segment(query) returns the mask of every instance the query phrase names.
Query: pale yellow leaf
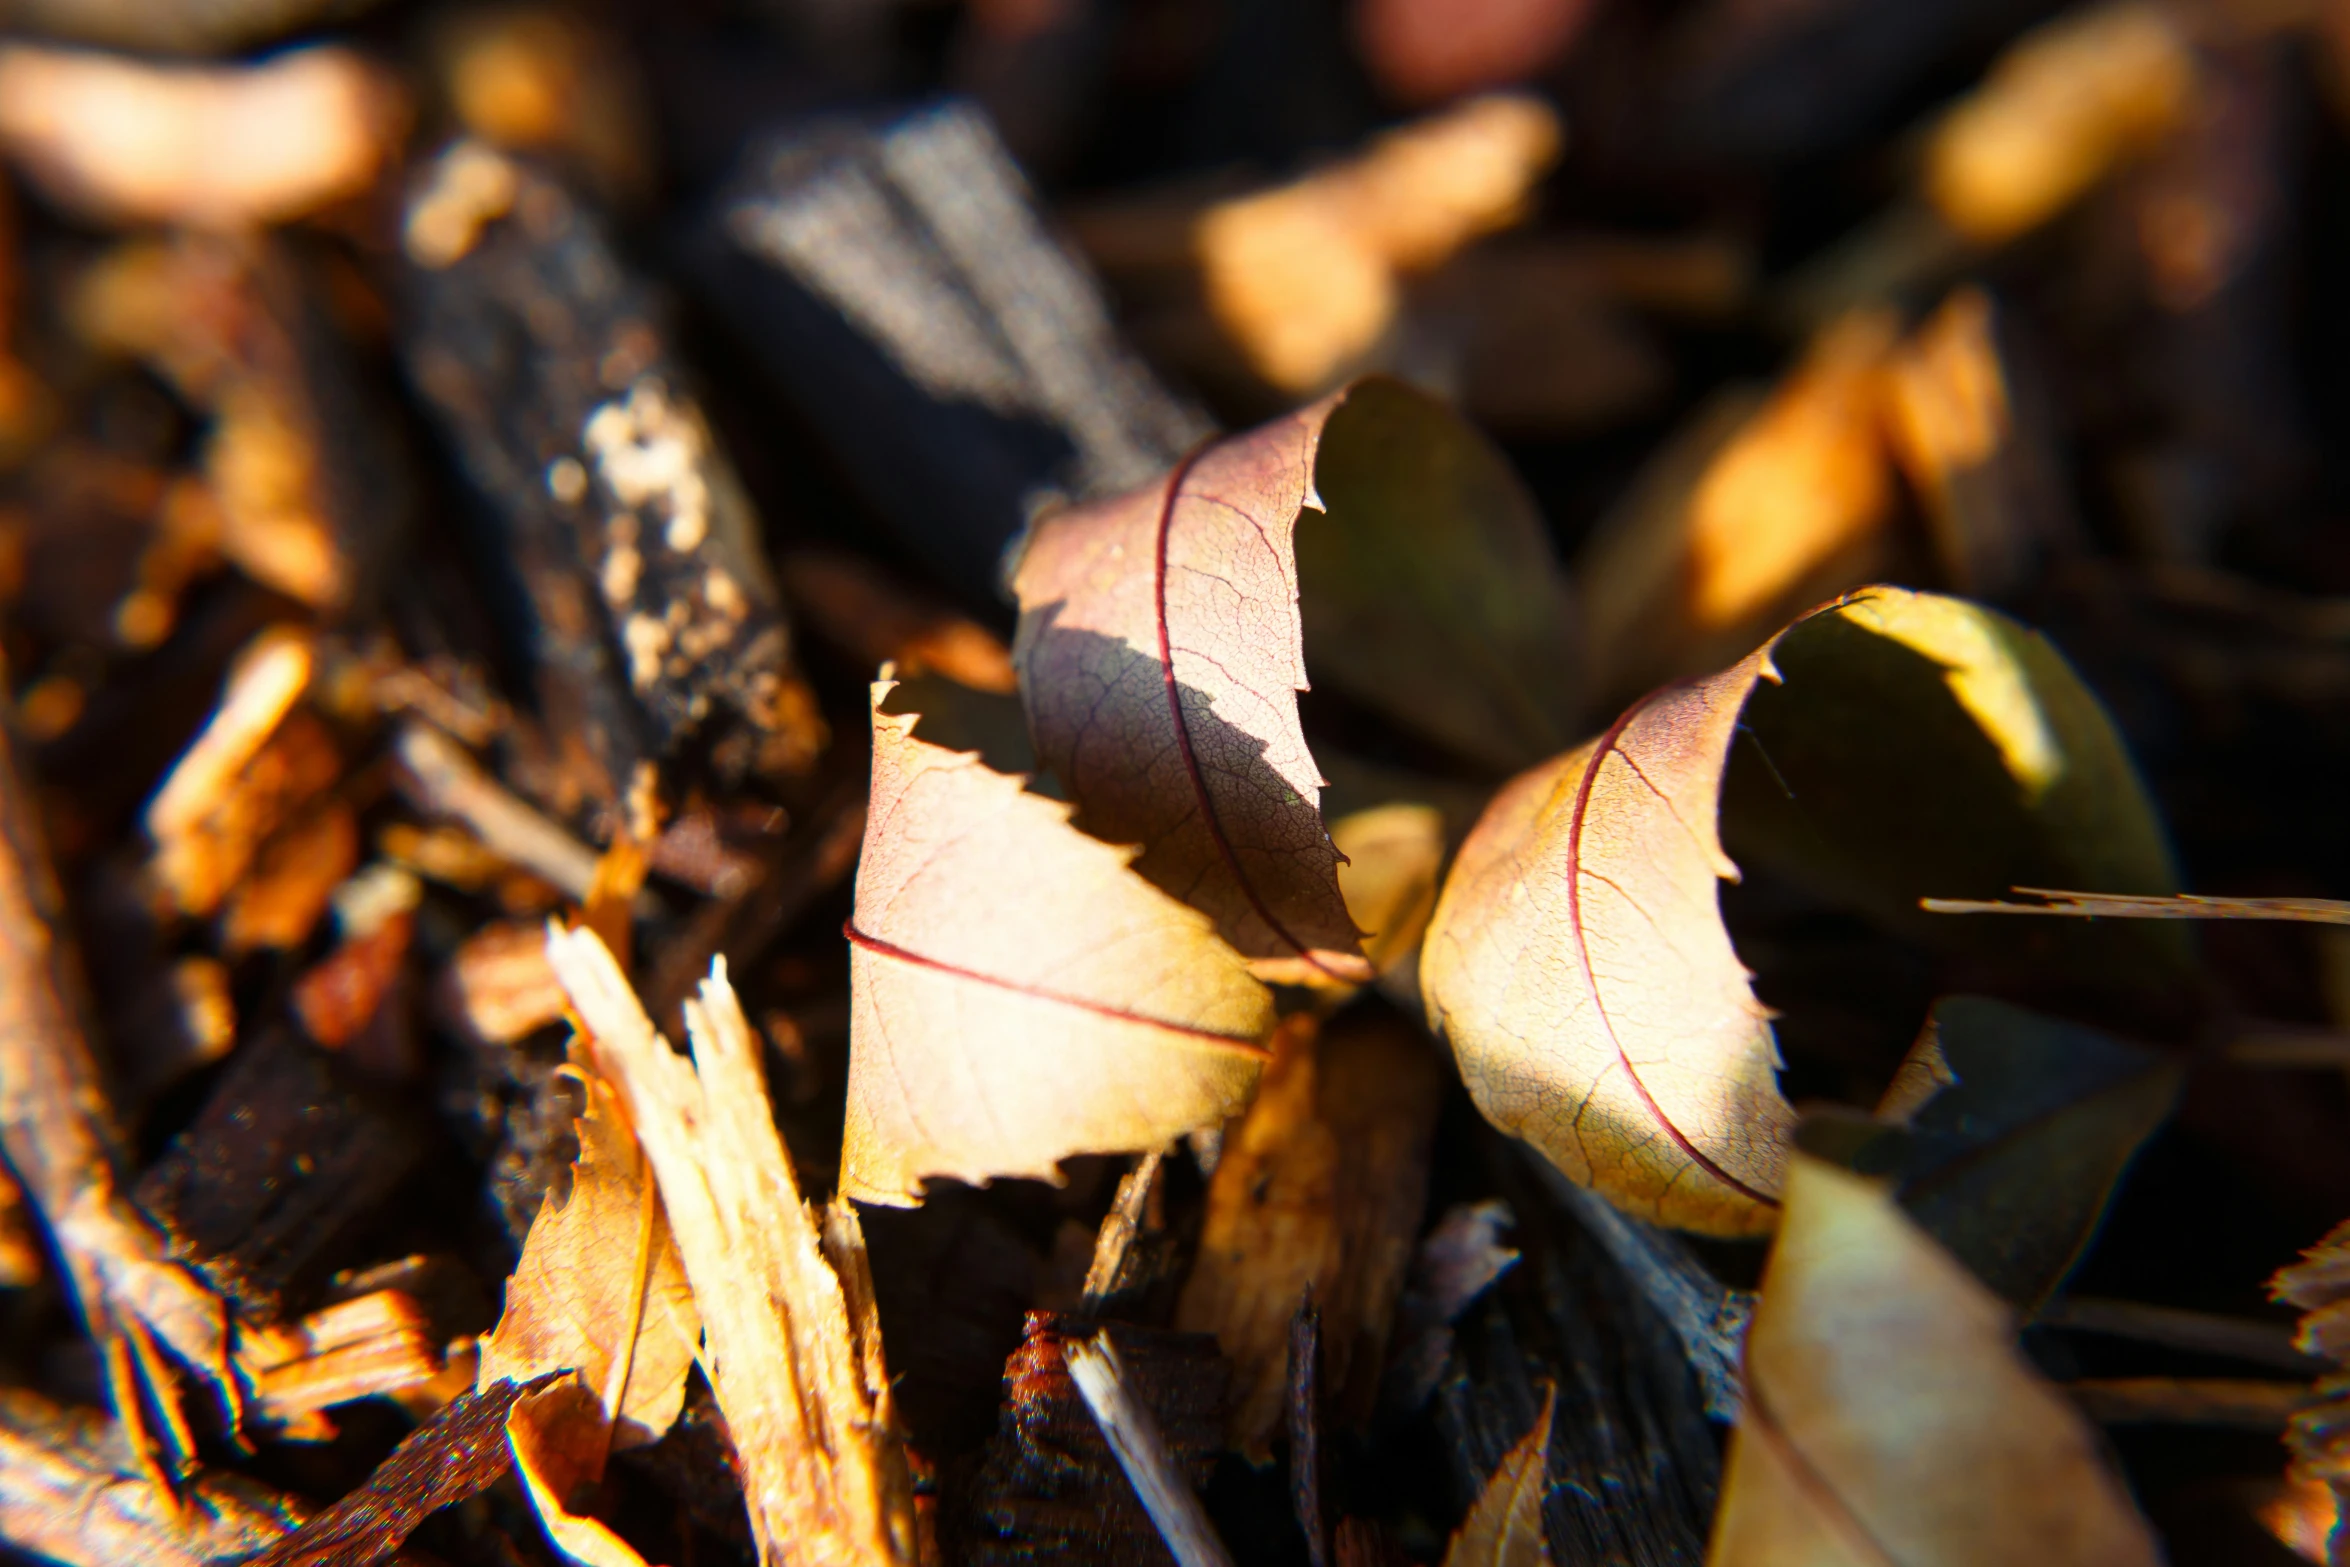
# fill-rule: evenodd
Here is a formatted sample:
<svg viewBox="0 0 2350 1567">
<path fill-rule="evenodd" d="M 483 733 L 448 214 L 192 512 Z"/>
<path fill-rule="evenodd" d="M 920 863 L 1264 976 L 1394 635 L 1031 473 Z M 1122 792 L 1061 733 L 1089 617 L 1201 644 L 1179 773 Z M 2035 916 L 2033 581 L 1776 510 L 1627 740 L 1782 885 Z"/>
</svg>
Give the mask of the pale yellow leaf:
<svg viewBox="0 0 2350 1567">
<path fill-rule="evenodd" d="M 2096 1436 L 2077 1410 L 2024 1362 L 2009 1310 L 1912 1224 L 1877 1185 L 1823 1162 L 1798 1155 L 1788 1175 L 1786 1208 L 1746 1342 L 1744 1408 L 1732 1441 L 1709 1560 L 1713 1567 L 1970 1567 L 1986 1563 L 2044 1563 L 2075 1567 L 2152 1567 L 2160 1558 L 2151 1533 L 2100 1456 Z"/>
<path fill-rule="evenodd" d="M 482 1349 L 479 1385 L 488 1387 L 504 1377 L 522 1383 L 546 1371 L 572 1369 L 602 1403 L 615 1449 L 657 1440 L 681 1409 L 685 1377 L 699 1346 L 700 1320 L 651 1175 L 611 1086 L 593 1075 L 581 1080 L 587 1106 L 575 1124 L 580 1149 L 566 1195 L 549 1194 L 533 1222 L 515 1273 L 507 1281 L 504 1312 Z"/>
<path fill-rule="evenodd" d="M 1432 1024 L 1451 1042 L 1473 1097 L 1494 1124 L 1535 1144 L 1570 1177 L 1653 1221 L 1721 1234 L 1757 1233 L 1772 1224 L 1792 1113 L 1776 1086 L 1776 1042 L 1718 912 L 1718 880 L 1735 874 L 1715 827 L 1722 775 L 1741 707 L 1769 667 L 1768 646 L 1719 675 L 1668 688 L 1634 706 L 1604 736 L 1506 784 L 1459 852 L 1422 949 L 1421 982 Z"/>
<path fill-rule="evenodd" d="M 1127 868 L 1131 855 L 1072 828 L 1067 807 L 1023 790 L 1020 780 L 917 736 L 918 714 L 886 711 L 887 682 L 875 686 L 873 787 L 852 925 L 852 1041 L 842 1192 L 863 1201 L 914 1203 L 926 1178 L 1054 1177 L 1058 1161 L 1075 1153 L 1147 1150 L 1238 1112 L 1256 1082 L 1272 1017 L 1270 997 L 1201 915 L 1151 886 Z"/>
</svg>

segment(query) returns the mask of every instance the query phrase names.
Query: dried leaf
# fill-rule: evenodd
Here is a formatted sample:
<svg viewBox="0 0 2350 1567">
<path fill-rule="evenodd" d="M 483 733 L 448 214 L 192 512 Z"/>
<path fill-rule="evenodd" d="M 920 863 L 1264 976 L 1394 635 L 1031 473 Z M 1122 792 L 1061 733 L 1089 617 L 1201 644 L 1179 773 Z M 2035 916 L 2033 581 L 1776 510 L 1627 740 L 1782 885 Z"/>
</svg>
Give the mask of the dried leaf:
<svg viewBox="0 0 2350 1567">
<path fill-rule="evenodd" d="M 2096 1436 L 2065 1398 L 2031 1371 L 2014 1345 L 2014 1322 L 2004 1307 L 1914 1227 L 1875 1184 L 1821 1162 L 1798 1156 L 1789 1170 L 1787 1205 L 1746 1343 L 1744 1411 L 1733 1438 L 1709 1559 L 1714 1567 L 1970 1564 L 2026 1561 L 2149 1567 L 2160 1559 L 2153 1537 L 2098 1453 Z"/>
<path fill-rule="evenodd" d="M 1039 520 L 1015 577 L 1022 613 L 1013 649 L 1039 758 L 1077 803 L 1077 824 L 1105 842 L 1142 845 L 1135 870 L 1210 915 L 1222 935 L 1268 980 L 1360 983 L 1371 977 L 1336 883 L 1337 858 L 1317 807 L 1322 782 L 1303 735 L 1295 694 L 1306 686 L 1291 530 L 1302 507 L 1321 504 L 1312 487 L 1315 447 L 1339 399 L 1329 399 L 1256 430 L 1201 449 L 1151 487 Z"/>
<path fill-rule="evenodd" d="M 1441 1093 L 1441 1071 L 1416 1028 L 1381 1008 L 1346 1011 L 1318 1029 L 1308 1014 L 1288 1019 L 1276 1036 L 1273 1060 L 1248 1115 L 1229 1132 L 1210 1189 L 1196 1260 L 1175 1313 L 1179 1329 L 1214 1334 L 1235 1369 L 1231 1445 L 1257 1463 L 1265 1461 L 1282 1419 L 1290 1323 L 1308 1290 L 1322 1311 L 1326 1373 L 1333 1408 L 1350 1423 L 1368 1411 L 1426 1196 L 1429 1152 Z"/>
<path fill-rule="evenodd" d="M 550 1540 L 564 1556 L 581 1567 L 646 1567 L 642 1557 L 604 1523 L 573 1508 L 575 1495 L 601 1477 L 610 1423 L 598 1398 L 575 1378 L 565 1378 L 515 1402 L 507 1417 L 506 1432 L 518 1475 Z"/>
<path fill-rule="evenodd" d="M 1313 452 L 1313 486 L 1320 503 L 1298 514 L 1294 539 L 1302 621 L 1311 675 L 1496 773 L 1514 771 L 1566 746 L 1575 736 L 1579 657 L 1574 607 L 1540 513 L 1502 453 L 1442 401 L 1396 380 L 1373 376 L 1352 385 L 1329 416 Z"/>
<path fill-rule="evenodd" d="M 823 1234 L 803 1201 L 772 1118 L 755 1038 L 719 962 L 685 1012 L 695 1051 L 689 1062 L 658 1035 L 610 955 L 590 931 L 550 931 L 550 958 L 594 1042 L 593 1055 L 618 1092 L 652 1167 L 703 1322 L 706 1368 L 741 1464 L 746 1502 L 762 1560 L 853 1565 L 910 1563 L 913 1550 L 912 1497 L 893 1418 L 854 1214 L 841 1206 Z"/>
<path fill-rule="evenodd" d="M 2053 1293 L 2092 1237 L 2116 1184 L 2140 1145 L 2167 1118 L 2184 1072 L 2179 1060 L 2106 1034 L 1982 997 L 1958 996 L 1939 1000 L 1911 1060 L 1930 1052 L 1952 1079 L 1909 1115 L 1898 1164 L 1893 1172 L 1897 1197 L 1907 1214 L 1996 1293 L 2025 1313 L 2035 1312 Z"/>
<path fill-rule="evenodd" d="M 925 1176 L 1053 1178 L 1057 1161 L 1074 1153 L 1147 1150 L 1236 1113 L 1255 1084 L 1272 1020 L 1270 999 L 1205 920 L 1128 872 L 1128 855 L 1071 828 L 1066 807 L 1033 795 L 974 756 L 925 743 L 915 732 L 917 716 L 889 713 L 890 682 L 876 684 L 871 808 L 852 924 L 852 1051 L 841 1190 L 857 1200 L 911 1204 Z"/>
<path fill-rule="evenodd" d="M 1721 1234 L 1755 1233 L 1771 1225 L 1792 1112 L 1778 1092 L 1774 1035 L 1720 919 L 1716 881 L 1735 874 L 1715 829 L 1722 770 L 1742 705 L 1770 667 L 1768 646 L 1720 675 L 1668 688 L 1633 707 L 1601 738 L 1506 784 L 1460 850 L 1423 946 L 1421 981 L 1432 1025 L 1451 1042 L 1473 1097 L 1490 1121 L 1538 1146 L 1563 1172 L 1645 1218 Z"/>
<path fill-rule="evenodd" d="M 401 1441 L 363 1485 L 317 1515 L 254 1562 L 252 1567 L 336 1567 L 375 1562 L 393 1553 L 430 1514 L 479 1493 L 506 1473 L 510 1463 L 505 1426 L 513 1404 L 556 1379 L 553 1373 L 528 1383 L 501 1382 L 463 1395 Z"/>
<path fill-rule="evenodd" d="M 656 1441 L 676 1419 L 700 1339 L 700 1317 L 650 1172 L 610 1084 L 590 1074 L 582 1080 L 586 1106 L 574 1126 L 579 1145 L 567 1198 L 551 1195 L 540 1208 L 506 1291 L 503 1315 L 482 1348 L 480 1383 L 526 1378 L 551 1370 L 575 1370 L 599 1404 L 610 1449 Z M 601 1452 L 588 1477 L 600 1476 Z"/>
<path fill-rule="evenodd" d="M 1547 1484 L 1547 1461 L 1557 1390 L 1548 1389 L 1536 1425 L 1504 1456 L 1448 1547 L 1443 1567 L 1550 1567 L 1551 1559 L 1545 1534 L 1541 1504 Z"/>
<path fill-rule="evenodd" d="M 1331 840 L 1345 858 L 1338 875 L 1350 918 L 1363 930 L 1365 954 L 1380 979 L 1409 978 L 1436 900 L 1446 846 L 1443 813 L 1433 805 L 1399 803 L 1367 808 L 1334 821 Z"/>
</svg>

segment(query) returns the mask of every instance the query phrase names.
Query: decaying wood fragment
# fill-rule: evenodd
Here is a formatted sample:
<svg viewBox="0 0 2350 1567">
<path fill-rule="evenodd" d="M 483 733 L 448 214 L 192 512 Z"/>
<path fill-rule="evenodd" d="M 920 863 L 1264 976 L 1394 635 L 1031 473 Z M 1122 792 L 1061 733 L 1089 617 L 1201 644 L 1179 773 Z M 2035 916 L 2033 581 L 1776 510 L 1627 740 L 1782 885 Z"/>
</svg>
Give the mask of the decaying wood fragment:
<svg viewBox="0 0 2350 1567">
<path fill-rule="evenodd" d="M 1158 1150 L 1143 1155 L 1134 1168 L 1121 1177 L 1111 1204 L 1097 1233 L 1093 1255 L 1083 1284 L 1081 1312 L 1088 1316 L 1100 1316 L 1112 1298 L 1147 1281 L 1147 1260 L 1139 1246 L 1155 1199 L 1159 1194 L 1158 1183 L 1166 1151 Z"/>
<path fill-rule="evenodd" d="M 1231 1567 L 1231 1559 L 1202 1508 L 1197 1495 L 1178 1470 L 1149 1407 L 1137 1395 L 1108 1331 L 1066 1344 L 1064 1353 L 1071 1377 L 1122 1470 L 1180 1567 Z"/>
<path fill-rule="evenodd" d="M 544 715 L 594 799 L 615 805 L 641 761 L 665 758 L 694 733 L 735 721 L 732 770 L 801 771 L 824 737 L 812 697 L 792 672 L 789 630 L 769 574 L 751 504 L 686 384 L 650 286 L 627 267 L 596 218 L 551 177 L 473 140 L 459 140 L 428 165 L 410 198 L 404 232 L 414 326 L 403 346 L 411 375 L 494 515 L 492 546 L 519 579 L 536 621 L 530 632 Z"/>
<path fill-rule="evenodd" d="M 301 1523 L 301 1505 L 241 1475 L 207 1471 L 176 1491 L 157 1483 L 144 1469 L 123 1429 L 92 1410 L 58 1406 L 25 1389 L 0 1389 L 0 1545 L 70 1567 L 213 1567 L 220 1562 L 250 1560 Z"/>
<path fill-rule="evenodd" d="M 911 1563 L 914 1546 L 911 1486 L 894 1424 L 854 1211 L 838 1206 L 821 1226 L 801 1197 L 771 1114 L 755 1038 L 720 962 L 684 1012 L 696 1051 L 690 1062 L 661 1039 L 600 940 L 583 930 L 549 933 L 549 955 L 593 1041 L 590 1057 L 617 1088 L 652 1167 L 703 1323 L 706 1366 L 738 1454 L 761 1562 Z"/>
<path fill-rule="evenodd" d="M 1024 179 L 981 109 L 946 102 L 877 128 L 839 120 L 798 127 L 751 151 L 699 227 L 690 256 L 701 284 L 808 421 L 821 430 L 867 498 L 928 565 L 974 600 L 992 598 L 1004 549 L 1038 508 L 1118 493 L 1148 481 L 1211 431 L 1205 417 L 1173 396 L 1117 337 L 1097 283 L 1047 229 Z"/>
<path fill-rule="evenodd" d="M 430 1315 L 418 1301 L 401 1291 L 388 1288 L 331 1304 L 287 1326 L 240 1331 L 237 1347 L 238 1366 L 252 1381 L 256 1413 L 291 1440 L 331 1440 L 336 1430 L 321 1412 L 355 1400 L 403 1392 L 441 1376 L 448 1364 Z"/>
<path fill-rule="evenodd" d="M 490 853 L 543 879 L 576 901 L 586 899 L 594 885 L 597 853 L 498 784 L 456 744 L 426 724 L 405 725 L 394 742 L 398 784 L 418 810 L 464 822 Z"/>
<path fill-rule="evenodd" d="M 952 1533 L 962 1560 L 972 1567 L 1004 1567 L 1037 1562 L 1099 1563 L 1104 1567 L 1164 1567 L 1171 1556 L 1073 1382 L 1064 1351 L 1067 1344 L 1091 1331 L 1089 1325 L 1047 1313 L 1031 1313 L 1025 1341 L 1004 1365 L 1004 1398 L 999 1427 L 954 1513 Z M 1114 1330 L 1132 1395 L 1149 1409 L 1184 1483 L 1194 1490 L 1205 1486 L 1223 1441 L 1225 1369 L 1211 1339 L 1119 1324 Z"/>
<path fill-rule="evenodd" d="M 77 958 L 68 944 L 66 911 L 35 816 L 4 733 L 0 733 L 0 1150 L 44 1222 L 86 1326 L 100 1348 L 118 1418 L 139 1464 L 152 1475 L 181 1466 L 192 1455 L 193 1433 L 182 1409 L 171 1360 L 221 1400 L 232 1425 L 242 1417 L 243 1392 L 227 1358 L 227 1310 L 213 1289 L 171 1257 L 155 1227 L 131 1200 L 127 1153 L 113 1119 L 88 1032 L 89 1005 Z"/>
<path fill-rule="evenodd" d="M 1481 1493 L 1488 1476 L 1536 1423 L 1543 1383 L 1555 1385 L 1557 1399 L 1542 1506 L 1545 1532 L 1554 1560 L 1619 1562 L 1631 1567 L 1695 1567 L 1702 1562 L 1720 1476 L 1720 1453 L 1705 1418 L 1699 1383 L 1673 1330 L 1598 1240 L 1533 1186 L 1515 1154 L 1496 1148 L 1496 1171 L 1518 1221 L 1514 1236 L 1522 1258 L 1470 1307 L 1455 1328 L 1455 1352 L 1433 1396 L 1434 1419 L 1448 1446 L 1463 1504 Z"/>
<path fill-rule="evenodd" d="M 1321 1310 L 1331 1410 L 1350 1425 L 1369 1410 L 1426 1195 L 1427 1166 L 1440 1094 L 1440 1067 L 1416 1028 L 1390 1012 L 1366 1007 L 1342 1014 L 1318 1029 L 1310 1017 L 1291 1018 L 1277 1035 L 1273 1062 L 1246 1117 L 1228 1135 L 1210 1190 L 1198 1254 L 1176 1313 L 1177 1327 L 1214 1334 L 1235 1366 L 1232 1445 L 1261 1462 L 1282 1421 L 1291 1319 L 1308 1290 Z"/>
<path fill-rule="evenodd" d="M 234 1055 L 195 1120 L 138 1180 L 138 1201 L 164 1226 L 176 1255 L 254 1320 L 275 1320 L 287 1291 L 338 1261 L 332 1253 L 407 1174 L 424 1149 L 399 1102 L 287 1029 L 277 1029 L 249 1041 Z"/>
</svg>

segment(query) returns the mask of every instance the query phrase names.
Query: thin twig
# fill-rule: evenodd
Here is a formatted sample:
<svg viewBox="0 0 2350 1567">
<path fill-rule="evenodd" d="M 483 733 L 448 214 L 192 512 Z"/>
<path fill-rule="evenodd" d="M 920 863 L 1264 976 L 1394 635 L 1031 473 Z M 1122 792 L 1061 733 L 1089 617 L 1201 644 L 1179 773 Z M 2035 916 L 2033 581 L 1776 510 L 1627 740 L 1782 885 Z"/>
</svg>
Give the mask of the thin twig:
<svg viewBox="0 0 2350 1567">
<path fill-rule="evenodd" d="M 2184 894 L 2169 896 L 2089 893 L 2016 886 L 2012 892 L 2045 900 L 2039 904 L 1923 897 L 1918 905 L 1927 912 L 1954 914 L 1980 913 L 2167 920 L 2256 920 L 2350 924 L 2350 902 L 2307 898 L 2237 898 Z"/>
<path fill-rule="evenodd" d="M 459 746 L 425 724 L 411 723 L 402 728 L 393 747 L 401 768 L 403 791 L 420 810 L 462 821 L 496 855 L 546 881 L 576 900 L 584 900 L 593 888 L 598 854 L 491 779 Z"/>
<path fill-rule="evenodd" d="M 2296 1349 L 2292 1329 L 2287 1325 L 2204 1313 L 2125 1300 L 2067 1296 L 2054 1301 L 2037 1316 L 2034 1325 L 2123 1338 L 2309 1375 L 2324 1368 L 2326 1362 Z"/>
<path fill-rule="evenodd" d="M 2088 1416 L 2102 1424 L 2180 1424 L 2279 1432 L 2310 1397 L 2306 1383 L 2220 1378 L 2115 1378 L 2079 1380 L 2062 1385 Z"/>
<path fill-rule="evenodd" d="M 1232 1567 L 1232 1560 L 1192 1489 L 1174 1465 L 1155 1419 L 1132 1390 L 1127 1373 L 1106 1330 L 1086 1339 L 1069 1341 L 1063 1350 L 1070 1374 L 1119 1464 L 1180 1567 Z"/>
</svg>

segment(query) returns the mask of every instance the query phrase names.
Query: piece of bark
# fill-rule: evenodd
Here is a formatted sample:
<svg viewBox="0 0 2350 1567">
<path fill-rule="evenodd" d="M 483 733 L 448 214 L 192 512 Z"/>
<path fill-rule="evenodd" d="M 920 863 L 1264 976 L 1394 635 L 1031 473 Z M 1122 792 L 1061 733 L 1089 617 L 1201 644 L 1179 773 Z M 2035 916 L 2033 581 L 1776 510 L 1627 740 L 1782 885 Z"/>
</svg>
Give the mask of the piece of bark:
<svg viewBox="0 0 2350 1567">
<path fill-rule="evenodd" d="M 671 346 L 656 294 L 616 251 L 600 220 L 550 176 L 476 142 L 459 140 L 428 165 L 409 198 L 405 232 L 411 324 L 402 345 L 410 373 L 488 509 L 486 551 L 506 564 L 531 608 L 527 647 L 535 665 L 542 715 L 590 798 L 614 807 L 642 761 L 665 759 L 696 733 L 727 728 L 718 757 L 726 770 L 800 771 L 824 738 L 813 700 L 792 672 L 790 634 L 765 559 L 751 502 L 704 419 Z"/>
<path fill-rule="evenodd" d="M 153 1477 L 188 1460 L 193 1440 L 164 1352 L 167 1348 L 196 1382 L 220 1399 L 233 1426 L 241 1415 L 241 1395 L 227 1360 L 227 1312 L 213 1288 L 169 1256 L 162 1237 L 130 1198 L 128 1160 L 90 1044 L 86 987 L 67 933 L 71 927 L 37 822 L 0 727 L 0 1151 L 41 1216 L 85 1325 L 101 1351 L 116 1412 L 140 1465 Z"/>
<path fill-rule="evenodd" d="M 1537 1421 L 1541 1385 L 1555 1384 L 1557 1402 L 1542 1510 L 1551 1557 L 1561 1567 L 1662 1567 L 1702 1563 L 1721 1464 L 1696 1380 L 1673 1333 L 1597 1240 L 1544 1198 L 1505 1150 L 1496 1169 L 1514 1213 L 1521 1261 L 1475 1303 L 1455 1328 L 1456 1350 L 1433 1397 L 1436 1426 L 1448 1446 L 1462 1504 L 1479 1495 L 1488 1476 Z"/>
<path fill-rule="evenodd" d="M 1417 1247 L 1398 1310 L 1385 1397 L 1407 1409 L 1418 1410 L 1433 1390 L 1454 1350 L 1451 1326 L 1488 1287 L 1519 1260 L 1519 1251 L 1499 1244 L 1498 1234 L 1516 1223 L 1506 1202 L 1490 1200 L 1474 1204 L 1457 1204 L 1446 1211 Z"/>
<path fill-rule="evenodd" d="M 0 1390 L 0 1544 L 69 1567 L 213 1567 L 220 1562 L 246 1560 L 268 1548 L 301 1522 L 303 1507 L 242 1475 L 207 1471 L 174 1492 L 145 1475 L 120 1427 L 91 1410 L 56 1405 L 25 1389 Z"/>
<path fill-rule="evenodd" d="M 687 261 L 702 289 L 840 461 L 865 498 L 922 561 L 974 602 L 995 598 L 1005 549 L 1033 513 L 1052 504 L 1113 494 L 1146 481 L 1211 431 L 1205 417 L 1173 396 L 1118 339 L 1097 283 L 1046 228 L 1025 181 L 977 106 L 950 101 L 877 125 L 834 119 L 793 128 L 754 148 L 695 228 Z"/>
<path fill-rule="evenodd" d="M 1030 1314 L 1026 1339 L 1004 1366 L 1004 1401 L 998 1430 L 955 1507 L 951 1527 L 965 1567 L 1010 1567 L 1014 1563 L 1158 1567 L 1173 1560 L 1070 1378 L 1062 1349 L 1069 1339 L 1092 1331 L 1085 1323 L 1047 1313 Z M 1179 1470 L 1195 1489 L 1205 1485 L 1222 1444 L 1225 1371 L 1213 1341 L 1204 1336 L 1118 1325 L 1112 1331 L 1136 1393 L 1158 1424 Z"/>
<path fill-rule="evenodd" d="M 138 1201 L 169 1233 L 173 1252 L 246 1313 L 264 1322 L 276 1318 L 287 1293 L 333 1261 L 332 1252 L 401 1180 L 423 1153 L 414 1128 L 381 1090 L 357 1081 L 328 1055 L 281 1029 L 245 1044 L 215 1087 L 197 1118 L 138 1181 Z"/>
<path fill-rule="evenodd" d="M 554 1382 L 563 1373 L 550 1373 L 526 1383 L 502 1382 L 460 1397 L 403 1440 L 365 1482 L 260 1556 L 251 1567 L 354 1567 L 390 1556 L 431 1513 L 474 1495 L 499 1480 L 512 1467 L 505 1422 L 516 1401 Z"/>
<path fill-rule="evenodd" d="M 1344 1012 L 1316 1030 L 1311 1018 L 1292 1018 L 1276 1036 L 1274 1060 L 1246 1117 L 1228 1135 L 1210 1190 L 1197 1258 L 1175 1315 L 1178 1328 L 1213 1334 L 1235 1365 L 1231 1444 L 1262 1463 L 1283 1417 L 1291 1319 L 1308 1293 L 1320 1308 L 1330 1407 L 1338 1421 L 1354 1425 L 1370 1408 L 1425 1200 L 1429 1154 L 1441 1092 L 1441 1069 L 1419 1030 L 1382 1007 Z"/>
</svg>

